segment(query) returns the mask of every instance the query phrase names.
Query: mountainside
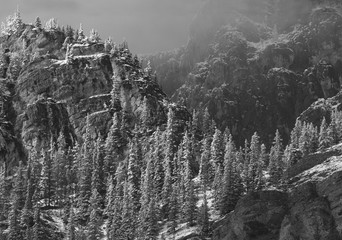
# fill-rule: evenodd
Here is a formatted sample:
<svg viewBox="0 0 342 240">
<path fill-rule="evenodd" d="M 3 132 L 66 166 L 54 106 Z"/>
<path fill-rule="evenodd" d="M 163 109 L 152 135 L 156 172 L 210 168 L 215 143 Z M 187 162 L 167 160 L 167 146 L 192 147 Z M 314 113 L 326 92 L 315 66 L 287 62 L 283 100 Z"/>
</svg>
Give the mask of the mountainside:
<svg viewBox="0 0 342 240">
<path fill-rule="evenodd" d="M 75 142 L 80 140 L 85 132 L 86 119 L 88 115 L 91 125 L 91 138 L 95 141 L 98 137 L 105 138 L 110 127 L 113 113 L 121 111 L 124 107 L 125 114 L 130 115 L 129 128 L 133 128 L 139 122 L 145 103 L 149 109 L 149 123 L 153 128 L 166 123 L 167 109 L 171 106 L 165 95 L 154 81 L 150 73 L 144 73 L 137 59 L 133 57 L 124 44 L 111 53 L 105 50 L 104 43 L 87 41 L 71 43 L 66 47 L 66 38 L 65 33 L 57 29 L 46 30 L 30 25 L 23 25 L 16 34 L 1 39 L 3 59 L 10 59 L 7 63 L 2 65 L 0 71 L 7 73 L 1 81 L 3 92 L 3 104 L 4 108 L 2 125 L 8 124 L 8 131 L 4 131 L 4 138 L 12 139 L 13 143 L 24 145 L 27 151 L 33 146 L 38 151 L 49 148 L 51 139 L 55 142 L 61 133 L 65 136 L 68 146 L 73 146 Z M 3 150 L 4 162 L 12 161 L 18 163 L 19 159 L 23 159 L 23 148 L 19 147 L 20 151 L 11 149 L 11 144 L 5 141 Z M 111 92 L 116 82 L 117 100 L 121 106 L 113 106 Z M 174 106 L 178 116 L 184 120 L 188 118 L 186 110 L 178 109 Z"/>
<path fill-rule="evenodd" d="M 53 18 L 43 28 L 39 18 L 32 24 L 22 23 L 19 10 L 2 25 L 0 45 L 0 240 L 76 240 L 125 240 L 129 239 L 146 240 L 168 239 L 187 240 L 205 239 L 224 240 L 310 240 L 314 239 L 335 240 L 342 239 L 341 203 L 342 111 L 341 85 L 342 81 L 342 16 L 338 2 L 323 0 L 278 0 L 206 1 L 191 26 L 189 45 L 174 51 L 147 57 L 150 61 L 143 67 L 139 58 L 131 53 L 126 42 L 114 44 L 110 39 L 103 41 L 94 29 L 87 37 L 82 28 L 60 27 Z"/>
<path fill-rule="evenodd" d="M 196 17 L 190 30 L 190 40 L 186 46 L 172 52 L 162 53 L 148 57 L 157 73 L 158 79 L 164 90 L 174 101 L 184 104 L 190 109 L 203 109 L 208 108 L 210 114 L 221 129 L 229 126 L 235 139 L 240 145 L 256 131 L 260 133 L 263 140 L 270 143 L 272 135 L 277 128 L 281 132 L 286 142 L 297 117 L 303 111 L 319 98 L 326 98 L 334 96 L 340 90 L 341 38 L 342 15 L 336 1 L 312 1 L 308 0 L 294 1 L 245 1 L 208 1 L 200 13 Z"/>
</svg>

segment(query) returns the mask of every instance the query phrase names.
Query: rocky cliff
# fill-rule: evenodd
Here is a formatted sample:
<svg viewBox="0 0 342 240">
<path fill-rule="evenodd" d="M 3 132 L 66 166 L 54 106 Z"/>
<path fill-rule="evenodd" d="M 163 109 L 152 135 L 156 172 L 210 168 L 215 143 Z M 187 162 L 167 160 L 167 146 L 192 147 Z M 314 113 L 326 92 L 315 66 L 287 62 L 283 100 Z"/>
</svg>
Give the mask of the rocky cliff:
<svg viewBox="0 0 342 240">
<path fill-rule="evenodd" d="M 82 41 L 66 44 L 66 36 L 63 31 L 56 29 L 47 30 L 24 24 L 15 35 L 0 38 L 4 58 L 8 61 L 1 65 L 1 71 L 5 78 L 0 79 L 2 86 L 1 91 L 2 109 L 3 114 L 1 120 L 0 148 L 1 162 L 9 163 L 4 166 L 10 169 L 10 165 L 26 160 L 26 151 L 36 147 L 38 151 L 49 148 L 51 140 L 56 141 L 59 135 L 63 134 L 69 147 L 74 145 L 76 141 L 82 141 L 82 136 L 85 131 L 87 117 L 92 125 L 91 136 L 94 141 L 98 137 L 105 139 L 111 125 L 113 112 L 119 112 L 130 116 L 129 126 L 131 130 L 140 122 L 142 111 L 147 107 L 150 126 L 153 129 L 166 123 L 168 108 L 173 108 L 179 121 L 183 123 L 188 120 L 189 115 L 186 109 L 171 104 L 154 79 L 152 74 L 142 69 L 137 58 L 133 58 L 125 44 L 116 47 L 111 51 L 105 51 L 104 44 L 100 42 Z M 114 84 L 116 89 L 113 94 Z"/>
<path fill-rule="evenodd" d="M 241 144 L 245 138 L 250 138 L 254 131 L 258 131 L 265 142 L 270 142 L 272 136 L 276 129 L 280 130 L 286 142 L 297 116 L 319 98 L 326 98 L 334 96 L 340 89 L 341 42 L 342 18 L 338 5 L 328 1 L 319 1 L 303 0 L 301 1 L 267 1 L 243 1 L 239 3 L 232 1 L 209 1 L 195 19 L 191 30 L 189 43 L 184 47 L 173 52 L 163 53 L 149 57 L 158 74 L 159 80 L 164 90 L 171 96 L 174 101 L 184 103 L 190 109 L 202 109 L 207 108 L 218 125 L 222 128 L 229 126 L 236 140 Z"/>
<path fill-rule="evenodd" d="M 218 240 L 238 240 L 257 239 L 261 240 L 272 239 L 287 240 L 304 239 L 302 240 L 317 239 L 336 240 L 342 238 L 341 197 L 342 193 L 340 189 L 342 177 L 341 155 L 342 151 L 341 145 L 337 145 L 325 151 L 314 154 L 311 158 L 317 158 L 321 161 L 316 166 L 310 167 L 310 155 L 303 164 L 307 163 L 308 169 L 288 179 L 288 185 L 289 189 L 287 192 L 271 190 L 253 193 L 246 196 L 239 201 L 234 211 L 220 222 L 215 223 L 220 226 L 214 230 L 213 239 Z"/>
</svg>

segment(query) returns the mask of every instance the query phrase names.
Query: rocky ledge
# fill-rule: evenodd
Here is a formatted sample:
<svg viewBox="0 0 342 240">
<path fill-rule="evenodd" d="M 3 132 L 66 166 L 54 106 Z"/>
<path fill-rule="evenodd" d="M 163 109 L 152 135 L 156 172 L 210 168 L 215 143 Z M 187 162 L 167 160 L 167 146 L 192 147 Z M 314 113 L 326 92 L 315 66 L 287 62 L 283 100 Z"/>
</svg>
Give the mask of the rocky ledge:
<svg viewBox="0 0 342 240">
<path fill-rule="evenodd" d="M 293 177 L 288 180 L 289 187 L 290 191 L 286 192 L 278 190 L 263 191 L 249 194 L 239 201 L 234 211 L 217 223 L 213 235 L 213 240 L 298 240 L 296 239 L 307 240 L 317 239 L 324 240 L 337 240 L 342 238 L 342 191 L 341 187 L 342 181 L 342 166 L 341 145 L 337 145 L 324 152 L 316 153 L 314 157 L 321 156 L 321 163 Z"/>
</svg>

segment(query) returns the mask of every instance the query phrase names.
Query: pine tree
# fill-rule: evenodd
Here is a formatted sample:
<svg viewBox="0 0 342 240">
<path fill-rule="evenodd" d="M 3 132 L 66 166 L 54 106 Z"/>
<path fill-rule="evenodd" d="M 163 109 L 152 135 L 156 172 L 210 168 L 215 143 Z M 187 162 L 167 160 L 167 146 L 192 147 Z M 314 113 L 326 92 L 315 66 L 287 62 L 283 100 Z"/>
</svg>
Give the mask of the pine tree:
<svg viewBox="0 0 342 240">
<path fill-rule="evenodd" d="M 118 163 L 121 159 L 122 149 L 122 134 L 120 124 L 119 116 L 117 112 L 115 112 L 113 116 L 113 122 L 107 137 L 105 145 L 105 158 L 104 160 L 105 172 L 110 175 L 114 174 Z"/>
<path fill-rule="evenodd" d="M 220 201 L 218 205 L 221 213 L 223 215 L 233 210 L 234 210 L 235 206 L 237 202 L 241 196 L 243 191 L 242 179 L 240 174 L 240 170 L 239 164 L 237 160 L 238 155 L 235 149 L 231 134 L 230 134 L 229 140 L 226 146 L 225 156 L 224 171 L 222 178 L 221 189 L 221 194 L 219 200 Z"/>
<path fill-rule="evenodd" d="M 104 145 L 100 137 L 98 137 L 95 146 L 95 152 L 93 156 L 93 163 L 92 184 L 92 189 L 96 188 L 101 197 L 102 200 L 103 199 L 105 194 L 106 189 L 104 184 L 105 180 L 104 167 L 104 159 L 105 155 L 104 150 Z M 103 202 L 101 199 L 101 204 L 101 206 Z"/>
<path fill-rule="evenodd" d="M 34 24 L 36 28 L 41 29 L 42 28 L 42 24 L 40 19 L 38 15 L 35 20 L 35 24 Z"/>
<path fill-rule="evenodd" d="M 92 195 L 90 201 L 91 211 L 88 224 L 87 225 L 87 240 L 97 240 L 101 238 L 101 231 L 100 226 L 101 228 L 100 203 L 100 196 L 97 190 L 93 188 L 92 193 Z"/>
<path fill-rule="evenodd" d="M 12 191 L 11 198 L 11 204 L 8 216 L 8 240 L 13 240 L 22 239 L 22 235 L 21 230 L 19 224 L 19 211 L 21 207 L 22 209 L 23 204 L 24 186 L 23 171 L 21 162 L 20 161 L 16 174 L 15 179 L 15 183 Z"/>
<path fill-rule="evenodd" d="M 192 179 L 192 174 L 190 162 L 191 160 L 189 156 L 190 151 L 189 150 L 189 142 L 187 136 L 186 138 L 187 134 L 186 132 L 184 141 L 185 145 L 184 153 L 184 163 L 185 165 L 184 170 L 182 175 L 184 176 L 185 198 L 184 200 L 182 210 L 183 208 L 183 218 L 191 226 L 194 224 L 196 212 L 196 201 L 194 189 L 194 185 Z"/>
<path fill-rule="evenodd" d="M 52 18 L 48 20 L 45 25 L 45 29 L 48 30 L 57 30 L 58 26 L 57 20 L 54 18 Z"/>
<path fill-rule="evenodd" d="M 79 42 L 83 42 L 86 38 L 84 34 L 83 27 L 81 23 L 77 33 L 78 34 L 78 38 L 74 38 Z"/>
<path fill-rule="evenodd" d="M 202 186 L 203 190 L 203 202 L 201 206 L 200 207 L 198 218 L 198 223 L 200 231 L 201 236 L 205 237 L 208 236 L 209 232 L 209 219 L 208 206 L 207 199 L 206 186 L 204 185 Z"/>
<path fill-rule="evenodd" d="M 146 233 L 151 230 L 153 233 L 153 225 L 157 222 L 156 211 L 156 206 L 155 197 L 154 191 L 157 191 L 154 186 L 153 171 L 153 159 L 149 158 L 151 159 L 148 159 L 147 165 L 145 170 L 141 188 L 141 193 L 140 203 L 141 207 L 139 213 L 139 235 L 145 236 Z M 150 218 L 151 213 L 154 217 L 155 218 Z M 147 238 L 142 238 L 145 239 Z"/>
<path fill-rule="evenodd" d="M 328 147 L 331 146 L 331 142 L 333 141 L 328 134 L 328 128 L 325 117 L 324 117 L 322 121 L 320 126 L 319 141 L 319 149 L 323 149 Z"/>
<path fill-rule="evenodd" d="M 155 198 L 153 195 L 149 203 L 147 212 L 146 217 L 147 215 L 146 222 L 147 226 L 146 231 L 146 237 L 145 239 L 153 240 L 157 239 L 158 231 L 158 225 L 157 208 Z"/>
<path fill-rule="evenodd" d="M 86 123 L 86 131 L 84 135 L 84 142 L 82 148 L 82 155 L 79 171 L 79 188 L 78 205 L 79 207 L 78 218 L 85 222 L 89 215 L 89 202 L 92 192 L 91 186 L 92 170 L 92 145 L 90 137 L 90 123 L 89 116 L 87 116 Z"/>
<path fill-rule="evenodd" d="M 278 184 L 281 179 L 281 177 L 283 173 L 283 169 L 282 158 L 283 154 L 282 145 L 282 141 L 278 130 L 277 129 L 273 143 L 273 146 L 271 147 L 270 154 L 269 167 L 268 167 L 270 178 L 270 182 L 274 184 Z"/>
<path fill-rule="evenodd" d="M 291 145 L 293 149 L 298 149 L 299 147 L 299 140 L 301 135 L 303 124 L 299 119 L 297 119 L 294 127 L 291 133 Z"/>
<path fill-rule="evenodd" d="M 177 196 L 179 191 L 177 184 L 173 184 L 172 187 L 172 192 L 170 197 L 169 208 L 169 212 L 168 219 L 170 222 L 170 224 L 169 233 L 174 236 L 176 231 L 177 224 L 178 218 L 179 204 Z"/>
<path fill-rule="evenodd" d="M 223 169 L 224 150 L 224 145 L 222 132 L 218 129 L 216 128 L 211 145 L 211 161 L 214 166 L 214 168 L 219 167 L 217 168 Z"/>
<path fill-rule="evenodd" d="M 215 209 L 219 210 L 221 206 L 221 201 L 222 179 L 222 172 L 220 168 L 216 168 L 215 173 L 215 175 L 214 180 L 212 185 L 214 201 L 214 205 Z"/>
<path fill-rule="evenodd" d="M 74 205 L 72 204 L 70 208 L 68 223 L 67 228 L 67 237 L 66 235 L 67 240 L 76 240 L 76 236 L 75 231 L 76 231 L 75 226 L 75 220 Z"/>
<path fill-rule="evenodd" d="M 331 139 L 331 145 L 337 144 L 339 141 L 339 135 L 338 128 L 339 128 L 337 124 L 338 123 L 337 112 L 336 110 L 331 113 L 331 120 L 329 125 L 327 129 L 327 134 L 329 139 Z"/>
<path fill-rule="evenodd" d="M 260 154 L 260 146 L 259 137 L 257 133 L 255 132 L 251 139 L 250 149 L 249 158 L 248 174 L 249 182 L 249 186 L 247 186 L 248 191 L 252 191 L 256 190 L 256 184 L 257 186 L 256 180 L 257 176 L 258 162 Z"/>
<path fill-rule="evenodd" d="M 207 184 L 208 184 L 209 178 L 209 167 L 210 149 L 210 144 L 208 136 L 203 139 L 202 149 L 202 153 L 201 155 L 200 166 L 199 175 L 201 180 Z"/>
<path fill-rule="evenodd" d="M 166 211 L 165 214 L 168 215 L 169 208 L 168 206 L 170 202 L 170 198 L 172 190 L 173 175 L 173 171 L 174 151 L 174 120 L 175 122 L 174 112 L 171 107 L 170 109 L 169 107 L 168 118 L 165 140 L 165 155 L 163 164 L 164 172 L 164 180 L 162 192 L 163 203 L 166 207 Z"/>
<path fill-rule="evenodd" d="M 111 207 L 108 209 L 109 225 L 109 229 L 108 238 L 111 240 L 115 240 L 122 236 L 122 224 L 123 218 L 122 220 L 123 204 L 123 199 L 124 191 L 123 184 L 125 177 L 124 167 L 122 162 L 120 162 L 116 170 L 115 177 L 115 188 L 113 196 L 112 194 L 112 198 L 111 202 L 113 203 Z"/>
<path fill-rule="evenodd" d="M 205 108 L 205 109 L 202 122 L 202 131 L 204 135 L 204 136 L 209 137 L 210 133 L 209 131 L 210 127 L 210 115 L 208 109 L 209 108 Z"/>
<path fill-rule="evenodd" d="M 164 180 L 164 172 L 162 154 L 163 152 L 161 140 L 161 133 L 159 128 L 158 126 L 153 136 L 153 141 L 150 154 L 152 159 L 153 159 L 153 167 L 154 171 L 153 184 L 156 194 L 157 198 L 157 200 L 161 200 L 159 196 L 163 193 L 162 192 Z"/>
<path fill-rule="evenodd" d="M 92 29 L 90 32 L 89 41 L 97 43 L 97 42 L 101 41 L 100 35 L 99 34 L 96 30 Z"/>
<path fill-rule="evenodd" d="M 267 159 L 266 147 L 265 144 L 262 144 L 261 147 L 260 154 L 258 162 L 257 177 L 256 181 L 257 183 L 257 190 L 261 190 L 264 186 L 265 185 L 265 181 L 263 172 Z"/>
</svg>

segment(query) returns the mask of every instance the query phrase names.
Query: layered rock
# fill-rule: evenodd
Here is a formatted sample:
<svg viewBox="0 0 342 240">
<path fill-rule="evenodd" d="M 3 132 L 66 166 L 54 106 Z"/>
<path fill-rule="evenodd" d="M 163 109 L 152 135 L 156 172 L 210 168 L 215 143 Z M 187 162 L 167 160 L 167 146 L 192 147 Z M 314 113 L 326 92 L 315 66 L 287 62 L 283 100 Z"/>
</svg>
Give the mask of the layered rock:
<svg viewBox="0 0 342 240">
<path fill-rule="evenodd" d="M 16 162 L 20 160 L 25 160 L 25 155 L 21 155 L 19 160 L 14 161 L 13 152 L 17 146 L 11 142 L 22 142 L 30 151 L 34 146 L 38 151 L 49 148 L 51 140 L 56 141 L 60 135 L 64 136 L 68 146 L 72 146 L 76 141 L 81 141 L 86 129 L 86 119 L 90 121 L 90 135 L 93 140 L 99 137 L 105 139 L 111 125 L 114 112 L 119 112 L 120 118 L 124 116 L 128 131 L 132 132 L 135 126 L 141 124 L 142 115 L 147 114 L 149 129 L 146 134 L 150 134 L 158 126 L 166 124 L 168 109 L 173 109 L 175 113 L 178 132 L 182 132 L 185 124 L 189 119 L 189 114 L 185 108 L 170 103 L 149 70 L 144 72 L 137 58 L 133 58 L 125 44 L 115 47 L 112 52 L 105 51 L 103 43 L 86 41 L 65 43 L 65 34 L 59 30 L 51 30 L 39 29 L 29 25 L 24 25 L 16 34 L 2 39 L 3 47 L 7 48 L 5 55 L 9 57 L 9 64 L 0 67 L 6 75 L 3 81 L 12 87 L 8 94 L 12 111 L 6 110 L 6 113 L 11 115 L 11 135 L 7 134 L 2 142 L 0 152 L 1 156 L 6 156 L 0 160 Z M 18 47 L 23 38 L 27 40 L 25 47 Z M 34 52 L 38 52 L 35 57 L 24 57 Z M 27 62 L 19 63 L 15 60 L 23 59 L 21 57 L 25 58 Z M 117 86 L 113 92 L 113 85 Z M 12 141 L 8 139 L 13 136 Z M 128 137 L 132 134 L 127 133 Z"/>
</svg>

